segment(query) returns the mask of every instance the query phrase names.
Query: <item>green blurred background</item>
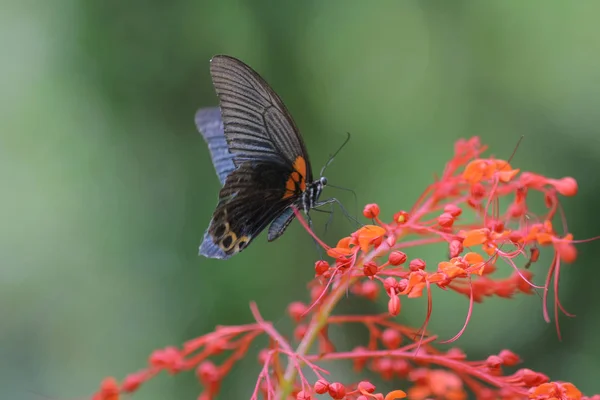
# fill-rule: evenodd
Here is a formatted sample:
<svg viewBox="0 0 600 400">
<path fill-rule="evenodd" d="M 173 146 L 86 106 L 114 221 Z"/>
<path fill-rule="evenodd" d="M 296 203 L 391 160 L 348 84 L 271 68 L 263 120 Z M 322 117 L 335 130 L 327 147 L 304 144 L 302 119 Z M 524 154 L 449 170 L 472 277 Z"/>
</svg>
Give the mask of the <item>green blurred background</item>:
<svg viewBox="0 0 600 400">
<path fill-rule="evenodd" d="M 196 108 L 217 104 L 207 68 L 211 55 L 223 53 L 239 57 L 260 72 L 282 97 L 303 133 L 317 171 L 350 131 L 353 139 L 328 170 L 329 182 L 356 190 L 359 204 L 379 202 L 385 217 L 409 207 L 450 156 L 455 139 L 479 134 L 497 156 L 508 158 L 523 134 L 513 165 L 554 177 L 575 176 L 580 184 L 579 196 L 564 201 L 572 232 L 580 239 L 600 234 L 598 211 L 600 156 L 600 2 L 523 1 L 385 2 L 347 1 L 138 1 L 8 1 L 0 14 L 0 99 L 1 253 L 0 306 L 0 399 L 81 398 L 93 392 L 104 375 L 120 377 L 143 366 L 151 350 L 183 341 L 213 329 L 215 325 L 250 322 L 249 302 L 255 299 L 265 316 L 286 332 L 285 303 L 306 299 L 304 285 L 313 275 L 313 263 L 319 256 L 311 239 L 296 222 L 279 241 L 268 244 L 263 236 L 242 254 L 226 262 L 199 258 L 197 249 L 214 208 L 219 187 L 206 146 L 193 123 Z M 457 344 L 475 359 L 509 348 L 526 358 L 525 366 L 574 383 L 587 393 L 600 392 L 600 340 L 598 243 L 581 245 L 579 262 L 563 269 L 561 295 L 567 309 L 577 314 L 577 319 L 561 318 L 564 340 L 559 343 L 553 325 L 543 322 L 540 296 L 518 296 L 510 301 L 493 299 L 475 308 L 471 325 Z M 461 328 L 468 307 L 466 298 L 436 290 L 431 330 L 448 339 Z M 136 399 L 194 399 L 199 391 L 192 373 L 176 377 L 160 377 L 143 388 Z M 255 359 L 258 344 L 224 387 L 222 399 L 249 398 L 258 369 Z M 425 302 L 404 302 L 402 320 L 417 327 L 423 321 Z M 339 212 L 324 238 L 331 243 L 354 228 Z M 342 305 L 343 312 L 379 312 L 387 306 L 348 299 Z M 364 336 L 363 331 L 337 331 L 337 340 L 348 347 Z M 338 196 L 354 212 L 354 199 L 346 193 L 327 188 L 327 196 Z M 532 268 L 541 284 L 550 260 L 546 257 Z M 346 365 L 335 366 L 333 372 L 351 382 Z M 435 261 L 444 255 L 443 250 L 421 254 Z M 317 232 L 323 234 L 324 219 L 318 219 Z"/>
</svg>

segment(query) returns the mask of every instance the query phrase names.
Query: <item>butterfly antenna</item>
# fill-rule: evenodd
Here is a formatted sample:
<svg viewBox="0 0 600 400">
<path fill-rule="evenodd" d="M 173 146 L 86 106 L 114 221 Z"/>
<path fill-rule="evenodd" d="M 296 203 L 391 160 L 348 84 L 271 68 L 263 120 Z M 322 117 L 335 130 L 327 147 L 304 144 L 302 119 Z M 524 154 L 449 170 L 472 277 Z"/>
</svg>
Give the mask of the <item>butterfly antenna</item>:
<svg viewBox="0 0 600 400">
<path fill-rule="evenodd" d="M 322 177 L 326 169 L 332 162 L 337 155 L 342 149 L 349 141 L 351 136 L 349 132 L 347 132 L 347 137 L 346 139 L 333 155 L 330 156 L 330 157 L 326 163 L 322 168 L 320 172 L 320 176 Z"/>
</svg>

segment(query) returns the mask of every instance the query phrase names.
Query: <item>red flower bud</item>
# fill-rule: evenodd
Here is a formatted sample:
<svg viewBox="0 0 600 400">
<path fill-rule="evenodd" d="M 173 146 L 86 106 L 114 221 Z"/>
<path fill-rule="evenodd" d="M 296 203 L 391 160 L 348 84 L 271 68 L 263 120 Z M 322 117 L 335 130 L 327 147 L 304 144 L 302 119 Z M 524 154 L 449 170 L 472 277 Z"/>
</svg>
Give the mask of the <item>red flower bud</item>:
<svg viewBox="0 0 600 400">
<path fill-rule="evenodd" d="M 570 177 L 566 177 L 558 180 L 549 180 L 549 181 L 561 195 L 568 196 L 575 196 L 578 191 L 578 186 L 577 182 L 574 178 Z"/>
<path fill-rule="evenodd" d="M 131 393 L 137 390 L 140 386 L 146 379 L 147 375 L 143 372 L 131 374 L 126 377 L 122 384 L 122 391 L 127 393 Z"/>
<path fill-rule="evenodd" d="M 532 286 L 525 280 L 515 271 L 511 276 L 513 282 L 516 282 L 517 289 L 522 292 L 526 294 L 532 294 L 533 290 Z M 531 281 L 532 275 L 530 271 L 524 270 L 520 272 L 527 280 Z"/>
<path fill-rule="evenodd" d="M 509 350 L 505 349 L 506 350 L 502 350 L 499 354 L 499 357 L 503 359 L 503 364 L 506 366 L 513 366 L 517 364 L 521 361 L 519 357 L 516 354 Z"/>
<path fill-rule="evenodd" d="M 370 277 L 376 275 L 378 271 L 378 267 L 376 263 L 372 261 L 368 261 L 370 262 L 365 263 L 363 267 L 363 271 L 364 275 Z"/>
<path fill-rule="evenodd" d="M 458 360 L 464 360 L 466 359 L 466 355 L 463 350 L 462 350 L 458 348 L 451 348 L 446 352 L 446 356 L 453 359 Z"/>
<path fill-rule="evenodd" d="M 405 291 L 408 286 L 408 279 L 402 279 L 398 282 L 397 287 L 397 289 L 400 293 Z"/>
<path fill-rule="evenodd" d="M 529 387 L 538 386 L 544 383 L 549 382 L 549 378 L 545 375 L 541 373 L 536 372 L 526 368 L 524 368 L 517 371 L 514 376 L 519 378 L 523 384 Z"/>
<path fill-rule="evenodd" d="M 387 293 L 391 293 L 391 289 L 396 289 L 398 284 L 397 280 L 396 279 L 392 277 L 389 277 L 384 280 L 384 289 L 385 289 Z"/>
<path fill-rule="evenodd" d="M 328 262 L 324 260 L 320 260 L 315 263 L 315 271 L 316 275 L 320 276 L 321 275 L 327 271 L 328 271 L 330 266 Z"/>
<path fill-rule="evenodd" d="M 374 372 L 378 372 L 385 379 L 391 379 L 393 376 L 393 361 L 389 358 L 386 357 L 374 360 L 372 368 Z"/>
<path fill-rule="evenodd" d="M 454 222 L 454 217 L 449 213 L 442 213 L 438 218 L 438 224 L 443 227 L 446 228 L 451 228 Z"/>
<path fill-rule="evenodd" d="M 329 389 L 329 383 L 326 381 L 322 379 L 319 379 L 314 385 L 314 391 L 318 394 L 322 394 L 326 393 Z"/>
<path fill-rule="evenodd" d="M 495 369 L 500 367 L 503 363 L 503 359 L 501 357 L 494 355 L 492 355 L 487 358 L 486 362 L 486 366 L 491 369 Z"/>
<path fill-rule="evenodd" d="M 471 195 L 475 200 L 480 199 L 486 196 L 486 190 L 484 186 L 480 183 L 476 183 L 471 186 Z"/>
<path fill-rule="evenodd" d="M 424 260 L 420 259 L 414 259 L 410 261 L 409 266 L 410 270 L 413 271 L 424 270 L 426 266 L 426 264 Z"/>
<path fill-rule="evenodd" d="M 371 382 L 367 381 L 362 381 L 358 384 L 358 388 L 361 393 L 365 393 L 364 392 L 368 393 L 372 393 L 375 391 L 376 387 Z"/>
<path fill-rule="evenodd" d="M 373 203 L 374 204 L 368 204 L 364 207 L 363 214 L 366 218 L 370 218 L 371 219 L 375 218 L 379 215 L 380 211 L 379 207 L 378 205 Z"/>
<path fill-rule="evenodd" d="M 467 199 L 467 205 L 474 209 L 478 209 L 480 205 L 481 202 L 482 201 L 471 197 Z"/>
<path fill-rule="evenodd" d="M 573 244 L 569 243 L 563 243 L 558 243 L 555 247 L 559 257 L 561 258 L 561 260 L 567 263 L 572 263 L 576 260 L 577 256 L 577 250 Z"/>
<path fill-rule="evenodd" d="M 299 322 L 302 318 L 308 308 L 307 307 L 304 303 L 297 301 L 296 302 L 292 302 L 288 307 L 288 312 L 291 317 L 294 321 Z"/>
<path fill-rule="evenodd" d="M 118 398 L 120 392 L 119 389 L 118 382 L 113 377 L 109 377 L 104 379 L 101 383 L 100 388 L 100 392 L 102 396 L 101 398 L 104 399 Z"/>
<path fill-rule="evenodd" d="M 406 262 L 407 258 L 406 254 L 400 251 L 394 251 L 392 252 L 391 252 L 388 258 L 388 260 L 391 265 L 397 266 L 402 264 Z"/>
<path fill-rule="evenodd" d="M 308 327 L 304 324 L 300 324 L 295 328 L 294 333 L 294 337 L 299 341 L 303 339 L 305 334 L 306 334 L 307 328 Z"/>
<path fill-rule="evenodd" d="M 402 341 L 402 337 L 400 333 L 396 330 L 391 328 L 387 328 L 382 332 L 381 340 L 384 346 L 389 349 L 395 349 L 399 347 Z"/>
<path fill-rule="evenodd" d="M 312 398 L 310 394 L 303 391 L 301 391 L 296 395 L 296 399 L 299 400 L 311 400 Z"/>
<path fill-rule="evenodd" d="M 388 310 L 389 314 L 393 316 L 397 316 L 400 313 L 401 305 L 399 297 L 396 295 L 392 295 L 394 296 L 391 296 L 389 301 L 388 304 Z"/>
<path fill-rule="evenodd" d="M 346 394 L 346 390 L 344 386 L 340 383 L 338 382 L 334 382 L 329 385 L 329 394 L 333 399 L 337 399 L 339 400 L 344 398 Z"/>
<path fill-rule="evenodd" d="M 379 287 L 376 282 L 372 281 L 368 280 L 370 281 L 365 281 L 362 285 L 361 295 L 370 300 L 375 300 L 377 297 L 379 291 Z"/>
<path fill-rule="evenodd" d="M 269 354 L 270 350 L 267 349 L 263 349 L 259 351 L 258 356 L 258 360 L 259 364 L 265 364 L 269 356 Z"/>
<path fill-rule="evenodd" d="M 449 245 L 449 249 L 450 257 L 452 258 L 457 257 L 462 253 L 464 249 L 463 245 L 461 241 L 456 239 L 451 241 Z"/>
<path fill-rule="evenodd" d="M 151 354 L 149 362 L 152 366 L 174 370 L 181 367 L 183 359 L 182 355 L 176 347 L 170 346 L 163 349 L 156 350 Z"/>
<path fill-rule="evenodd" d="M 461 215 L 462 211 L 462 209 L 456 205 L 454 204 L 446 204 L 444 208 L 444 212 L 451 214 L 455 218 Z"/>
<path fill-rule="evenodd" d="M 414 369 L 410 372 L 409 379 L 415 383 L 416 384 L 426 384 L 429 380 L 429 370 L 425 368 L 417 368 L 419 369 Z"/>
<path fill-rule="evenodd" d="M 411 369 L 411 364 L 407 361 L 403 359 L 398 359 L 393 361 L 392 366 L 393 371 L 398 377 L 403 378 L 407 376 Z"/>
<path fill-rule="evenodd" d="M 368 361 L 368 358 L 361 355 L 361 353 L 368 351 L 368 349 L 362 346 L 357 346 L 351 351 L 356 354 L 353 358 L 353 362 L 354 370 L 358 372 L 362 370 L 365 366 Z"/>
<path fill-rule="evenodd" d="M 196 375 L 200 382 L 205 385 L 209 385 L 213 383 L 217 382 L 222 378 L 219 371 L 215 364 L 210 361 L 205 361 L 198 365 L 196 371 Z"/>
<path fill-rule="evenodd" d="M 504 232 L 505 226 L 503 222 L 499 221 L 490 221 L 490 223 L 488 225 L 489 229 L 495 232 L 500 233 Z"/>
<path fill-rule="evenodd" d="M 511 231 L 509 235 L 509 239 L 514 243 L 518 243 L 522 241 L 523 239 L 523 235 L 521 232 L 517 231 Z"/>
<path fill-rule="evenodd" d="M 525 208 L 523 205 L 514 203 L 508 207 L 507 211 L 510 217 L 514 218 L 518 218 L 525 214 Z"/>
<path fill-rule="evenodd" d="M 222 338 L 218 338 L 213 341 L 208 342 L 205 349 L 213 355 L 217 355 L 220 354 L 224 351 L 228 344 L 226 340 Z"/>
</svg>

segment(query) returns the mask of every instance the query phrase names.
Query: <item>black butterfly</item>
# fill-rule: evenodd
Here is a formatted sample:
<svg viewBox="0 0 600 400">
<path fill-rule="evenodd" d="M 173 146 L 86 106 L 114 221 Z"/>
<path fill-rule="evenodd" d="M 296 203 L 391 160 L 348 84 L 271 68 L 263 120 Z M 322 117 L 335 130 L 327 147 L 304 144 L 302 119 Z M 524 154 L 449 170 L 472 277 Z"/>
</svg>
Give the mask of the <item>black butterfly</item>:
<svg viewBox="0 0 600 400">
<path fill-rule="evenodd" d="M 296 206 L 308 215 L 309 210 L 338 200 L 332 199 L 321 202 L 317 201 L 327 181 L 324 176 L 314 181 L 305 145 L 291 116 L 279 97 L 259 74 L 238 59 L 219 54 L 211 59 L 210 68 L 213 83 L 220 102 L 220 108 L 199 109 L 195 118 L 197 127 L 208 144 L 213 163 L 222 185 L 218 203 L 198 253 L 209 258 L 226 259 L 242 251 L 269 223 L 268 240 L 273 241 L 282 235 L 295 216 L 291 206 Z"/>
</svg>

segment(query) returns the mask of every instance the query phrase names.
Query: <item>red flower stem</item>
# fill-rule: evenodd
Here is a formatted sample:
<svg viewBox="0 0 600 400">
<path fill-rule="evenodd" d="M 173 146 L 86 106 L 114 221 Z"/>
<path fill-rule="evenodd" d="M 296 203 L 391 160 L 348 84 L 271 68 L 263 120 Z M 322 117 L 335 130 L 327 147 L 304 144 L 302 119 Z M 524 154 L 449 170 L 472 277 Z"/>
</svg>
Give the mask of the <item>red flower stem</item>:
<svg viewBox="0 0 600 400">
<path fill-rule="evenodd" d="M 257 336 L 258 337 L 262 332 L 249 332 L 244 338 L 236 349 L 222 364 L 219 368 L 223 371 L 229 372 L 236 362 L 243 358 L 247 352 L 251 344 Z"/>
<path fill-rule="evenodd" d="M 462 373 L 457 374 L 461 377 L 466 384 L 473 392 L 476 396 L 484 389 L 484 385 L 467 374 L 463 373 Z"/>
<path fill-rule="evenodd" d="M 291 346 L 283 336 L 274 328 L 270 322 L 266 322 L 262 317 L 255 302 L 250 302 L 250 308 L 252 313 L 254 317 L 265 333 L 269 336 L 286 352 L 293 353 L 293 350 Z"/>
<path fill-rule="evenodd" d="M 300 358 L 300 360 L 305 364 L 312 369 L 313 373 L 316 375 L 318 379 L 325 379 L 322 374 L 329 374 L 329 371 L 325 370 L 324 368 L 320 367 L 304 357 Z M 298 358 L 298 357 L 295 353 L 289 354 L 287 353 L 283 353 L 293 358 Z M 299 370 L 299 372 L 302 378 L 303 378 L 303 376 L 301 370 Z"/>
<path fill-rule="evenodd" d="M 444 242 L 444 239 L 439 237 L 434 237 L 432 238 L 420 239 L 409 241 L 402 242 L 398 243 L 393 246 L 393 249 L 397 249 L 408 248 L 427 245 L 432 244 Z"/>
<path fill-rule="evenodd" d="M 420 207 L 420 203 L 424 202 L 429 195 L 433 190 L 435 184 L 432 184 L 427 187 L 423 193 L 422 193 L 414 204 L 410 212 L 411 215 L 414 214 L 417 208 Z"/>
<path fill-rule="evenodd" d="M 214 332 L 202 336 L 188 341 L 184 343 L 182 353 L 187 356 L 196 351 L 201 347 L 213 340 L 221 338 L 228 335 L 236 336 L 248 332 L 259 330 L 262 328 L 257 324 L 247 324 L 249 325 L 231 326 L 217 326 Z"/>
<path fill-rule="evenodd" d="M 340 284 L 334 287 L 327 297 L 324 298 L 321 306 L 318 311 L 313 317 L 301 342 L 294 353 L 297 358 L 304 358 L 308 359 L 307 354 L 323 327 L 327 325 L 328 318 L 341 298 L 343 298 L 350 287 L 357 279 L 345 275 L 340 281 Z M 278 393 L 275 398 L 279 400 L 284 400 L 288 399 L 293 389 L 298 370 L 297 363 L 291 360 L 288 363 L 283 379 L 280 384 Z"/>
<path fill-rule="evenodd" d="M 468 279 L 470 292 L 469 301 L 469 307 L 466 319 L 464 324 L 461 330 L 452 338 L 448 340 L 443 341 L 439 342 L 443 344 L 450 343 L 455 341 L 460 337 L 461 337 L 464 332 L 466 329 L 472 315 L 474 303 L 474 291 L 471 279 L 470 275 Z"/>
<path fill-rule="evenodd" d="M 463 362 L 457 361 L 444 356 L 425 354 L 417 354 L 397 349 L 399 350 L 387 350 L 363 351 L 359 354 L 361 358 L 370 358 L 395 357 L 406 359 L 416 362 L 421 362 L 433 364 L 445 367 L 455 371 L 465 373 L 482 381 L 499 388 L 507 388 L 515 393 L 519 395 L 526 396 L 528 392 L 525 388 L 506 387 L 506 381 L 500 378 L 495 377 L 478 368 L 469 365 Z M 358 356 L 356 352 L 339 352 L 305 357 L 309 359 L 328 361 L 354 359 Z"/>
<path fill-rule="evenodd" d="M 262 379 L 266 379 L 268 382 L 269 367 L 271 360 L 272 355 L 272 351 L 270 351 L 265 361 L 256 383 L 255 388 L 251 397 L 250 400 L 258 400 L 258 395 L 260 390 L 260 386 Z M 269 385 L 267 382 L 267 398 L 270 399 L 270 394 Z"/>
<path fill-rule="evenodd" d="M 412 221 L 417 221 L 429 212 L 428 210 L 432 208 L 434 205 L 434 201 L 433 197 L 428 197 L 430 198 L 423 198 L 423 204 L 421 204 L 419 208 L 411 210 L 411 214 L 408 223 L 412 223 Z M 428 188 L 427 191 L 429 190 Z"/>
</svg>

